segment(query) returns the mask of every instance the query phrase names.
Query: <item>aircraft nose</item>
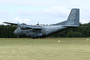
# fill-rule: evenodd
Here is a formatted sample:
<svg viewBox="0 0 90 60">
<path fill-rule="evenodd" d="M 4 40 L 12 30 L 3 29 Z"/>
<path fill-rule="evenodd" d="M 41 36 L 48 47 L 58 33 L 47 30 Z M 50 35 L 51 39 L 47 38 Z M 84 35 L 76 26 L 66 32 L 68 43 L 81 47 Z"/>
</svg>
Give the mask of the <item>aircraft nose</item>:
<svg viewBox="0 0 90 60">
<path fill-rule="evenodd" d="M 14 32 L 15 35 L 17 35 L 16 29 Z"/>
</svg>

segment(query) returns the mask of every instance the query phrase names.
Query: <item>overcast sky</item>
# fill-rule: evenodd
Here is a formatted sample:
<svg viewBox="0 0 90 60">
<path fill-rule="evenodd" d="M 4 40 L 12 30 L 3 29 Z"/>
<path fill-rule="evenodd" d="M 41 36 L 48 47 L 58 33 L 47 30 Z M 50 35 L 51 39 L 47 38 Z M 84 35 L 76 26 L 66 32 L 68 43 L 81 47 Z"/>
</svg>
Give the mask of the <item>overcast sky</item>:
<svg viewBox="0 0 90 60">
<path fill-rule="evenodd" d="M 86 23 L 90 22 L 90 0 L 0 0 L 0 24 L 2 24 L 2 22 L 10 22 L 19 23 L 17 22 L 22 23 L 26 23 L 31 25 L 32 24 L 36 24 L 38 22 L 41 24 L 52 24 L 57 23 L 62 21 L 67 20 L 69 14 L 71 9 L 74 8 L 79 8 L 80 10 L 80 22 L 82 23 Z"/>
</svg>

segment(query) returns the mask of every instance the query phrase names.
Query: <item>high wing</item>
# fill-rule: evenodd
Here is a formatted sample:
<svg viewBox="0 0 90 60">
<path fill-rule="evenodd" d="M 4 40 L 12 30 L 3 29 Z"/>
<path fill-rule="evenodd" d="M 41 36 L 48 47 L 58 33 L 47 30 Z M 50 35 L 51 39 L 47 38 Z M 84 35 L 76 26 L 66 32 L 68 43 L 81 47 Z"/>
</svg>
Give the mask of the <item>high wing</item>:
<svg viewBox="0 0 90 60">
<path fill-rule="evenodd" d="M 4 22 L 2 23 L 14 25 L 19 25 L 16 23 L 12 23 L 8 22 Z"/>
<path fill-rule="evenodd" d="M 43 28 L 40 26 L 34 25 L 36 26 L 30 25 L 26 25 L 14 23 L 7 22 L 3 22 L 3 23 L 13 25 L 17 25 L 18 26 L 23 30 L 30 29 L 41 30 Z"/>
<path fill-rule="evenodd" d="M 43 28 L 39 26 L 32 26 L 26 25 L 22 25 L 19 27 L 23 30 L 31 29 L 40 30 Z"/>
</svg>

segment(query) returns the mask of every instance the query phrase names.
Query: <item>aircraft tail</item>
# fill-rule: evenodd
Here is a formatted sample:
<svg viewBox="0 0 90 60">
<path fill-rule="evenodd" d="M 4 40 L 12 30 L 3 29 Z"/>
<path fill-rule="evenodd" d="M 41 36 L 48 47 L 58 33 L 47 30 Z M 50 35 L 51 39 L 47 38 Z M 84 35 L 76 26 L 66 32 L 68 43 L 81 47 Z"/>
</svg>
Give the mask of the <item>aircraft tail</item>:
<svg viewBox="0 0 90 60">
<path fill-rule="evenodd" d="M 53 25 L 61 25 L 67 27 L 79 27 L 79 9 L 73 8 L 75 9 L 72 9 L 69 15 L 67 20 L 59 23 Z"/>
<path fill-rule="evenodd" d="M 66 22 L 66 26 L 69 27 L 78 27 L 79 25 L 79 9 L 73 8 L 75 9 L 72 9 Z"/>
</svg>

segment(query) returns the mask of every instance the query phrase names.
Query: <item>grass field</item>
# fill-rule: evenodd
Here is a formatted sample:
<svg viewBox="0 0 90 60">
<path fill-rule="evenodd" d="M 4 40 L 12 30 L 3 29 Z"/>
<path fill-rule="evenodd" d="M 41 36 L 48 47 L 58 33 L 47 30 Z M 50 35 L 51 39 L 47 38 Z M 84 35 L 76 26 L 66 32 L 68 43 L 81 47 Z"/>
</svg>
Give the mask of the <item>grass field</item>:
<svg viewBox="0 0 90 60">
<path fill-rule="evenodd" d="M 86 40 L 89 39 L 90 39 L 90 38 L 54 38 L 38 39 L 22 38 L 0 38 L 0 60 L 90 60 L 90 40 Z M 61 42 L 58 42 L 59 41 Z"/>
</svg>

